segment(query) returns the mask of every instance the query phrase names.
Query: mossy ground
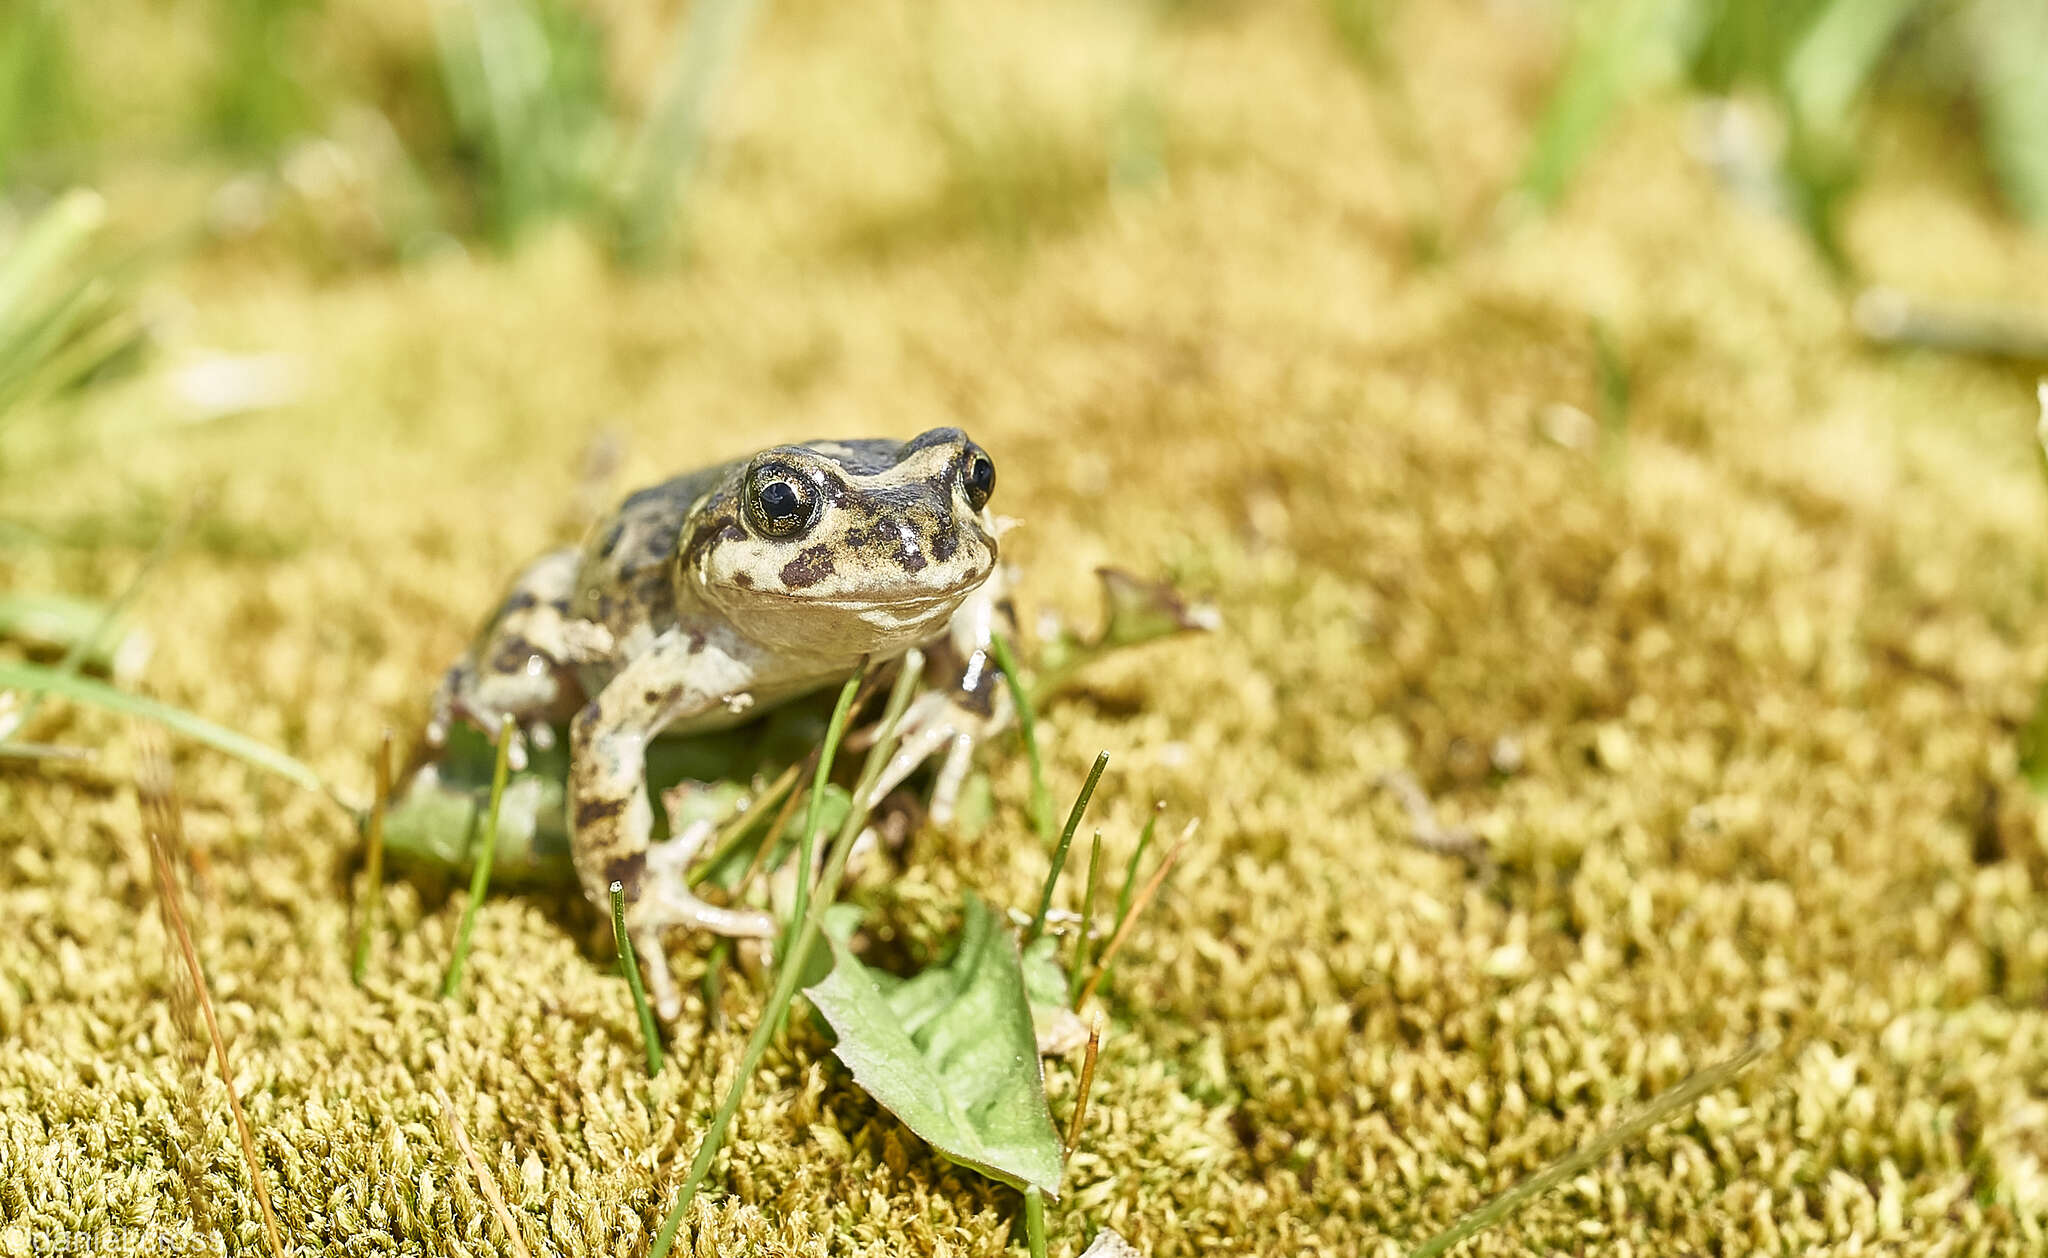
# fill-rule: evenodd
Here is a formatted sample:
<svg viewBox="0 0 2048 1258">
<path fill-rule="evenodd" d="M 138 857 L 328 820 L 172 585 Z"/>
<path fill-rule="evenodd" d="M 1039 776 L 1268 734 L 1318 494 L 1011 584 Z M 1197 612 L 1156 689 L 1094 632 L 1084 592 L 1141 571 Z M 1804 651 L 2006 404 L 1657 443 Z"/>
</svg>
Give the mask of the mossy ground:
<svg viewBox="0 0 2048 1258">
<path fill-rule="evenodd" d="M 1135 27 L 1101 11 L 795 5 L 757 32 L 681 273 L 623 277 L 570 232 L 543 234 L 510 259 L 446 255 L 408 268 L 309 270 L 261 239 L 178 265 L 183 343 L 298 356 L 307 392 L 286 411 L 170 428 L 160 378 L 96 393 L 2 490 L 11 517 L 104 523 L 108 545 L 0 554 L 7 583 L 110 595 L 142 559 L 120 530 L 202 496 L 208 522 L 148 587 L 152 693 L 276 743 L 359 789 L 380 727 L 414 725 L 436 677 L 519 560 L 563 535 L 585 445 L 602 430 L 625 437 L 624 485 L 779 440 L 963 424 L 996 455 L 1026 606 L 1091 617 L 1095 564 L 1168 574 L 1221 607 L 1225 627 L 1107 665 L 1045 721 L 1056 791 L 1072 790 L 1098 747 L 1114 756 L 1095 810 L 1118 862 L 1155 797 L 1201 834 L 1116 975 L 1113 1033 L 1054 1232 L 1058 1253 L 1109 1223 L 1154 1255 L 1397 1252 L 1757 1035 L 1779 1047 L 1738 1082 L 1473 1244 L 1468 1253 L 2034 1253 L 2048 1240 L 2048 863 L 2014 750 L 2048 664 L 2043 497 L 2028 378 L 1991 367 L 1860 349 L 1837 289 L 1792 226 L 1732 202 L 1690 156 L 1684 108 L 1651 107 L 1622 124 L 1547 222 L 1496 220 L 1557 52 L 1549 27 L 1506 5 L 1409 5 L 1395 38 L 1420 134 L 1405 142 L 1312 7 L 1208 6 Z M 494 896 L 482 908 L 463 1001 L 434 998 L 463 898 L 396 881 L 364 988 L 348 982 L 360 844 L 337 810 L 205 751 L 177 749 L 188 828 L 215 875 L 198 936 L 283 1227 L 305 1252 L 495 1253 L 502 1241 L 433 1099 L 444 1089 L 539 1253 L 633 1253 L 660 1219 L 750 1024 L 757 990 L 729 982 L 722 1031 L 691 1012 L 651 1086 L 602 922 L 572 896 Z M 68 711 L 37 731 L 102 756 L 0 776 L 0 1254 L 196 1233 L 188 1181 L 252 1253 L 261 1235 L 217 1081 L 190 1116 L 131 774 L 136 743 L 117 720 Z M 943 1165 L 860 1097 L 808 1031 L 771 1054 L 691 1230 L 701 1254 L 1014 1252 L 1015 1196 Z M 1850 251 L 1873 277 L 1938 296 L 2019 299 L 2048 292 L 2048 251 L 2003 222 L 1931 123 L 1893 126 L 1846 226 Z M 891 930 L 930 947 L 966 888 L 1026 905 L 1047 860 L 1025 824 L 1022 756 L 995 750 L 999 823 L 972 842 L 920 835 L 896 876 L 857 890 Z M 1382 773 L 1405 768 L 1489 844 L 1490 871 L 1417 850 Z M 1161 121 L 1160 179 L 1102 183 L 1133 85 Z M 1625 379 L 1625 444 L 1569 440 L 1613 404 Z M 1438 262 L 1416 255 L 1419 222 L 1447 243 Z M 1512 774 L 1487 763 L 1497 739 L 1520 748 Z M 1056 1114 L 1071 1104 L 1071 1072 L 1052 1069 Z"/>
</svg>

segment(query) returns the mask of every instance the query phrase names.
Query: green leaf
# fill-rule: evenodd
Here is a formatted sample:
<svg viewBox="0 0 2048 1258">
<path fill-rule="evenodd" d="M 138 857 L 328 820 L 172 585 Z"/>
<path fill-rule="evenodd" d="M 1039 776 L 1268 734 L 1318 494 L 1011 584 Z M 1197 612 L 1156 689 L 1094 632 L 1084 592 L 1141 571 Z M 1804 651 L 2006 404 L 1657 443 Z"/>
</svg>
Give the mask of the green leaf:
<svg viewBox="0 0 2048 1258">
<path fill-rule="evenodd" d="M 888 990 L 839 941 L 832 941 L 835 965 L 828 977 L 805 992 L 839 1037 L 834 1051 L 866 1091 L 948 1159 L 1019 1189 L 1035 1188 L 1056 1197 L 1062 1172 L 1061 1145 L 1047 1105 L 1021 960 L 1014 935 L 998 925 L 984 903 L 969 894 L 960 942 L 951 960 Z"/>
</svg>

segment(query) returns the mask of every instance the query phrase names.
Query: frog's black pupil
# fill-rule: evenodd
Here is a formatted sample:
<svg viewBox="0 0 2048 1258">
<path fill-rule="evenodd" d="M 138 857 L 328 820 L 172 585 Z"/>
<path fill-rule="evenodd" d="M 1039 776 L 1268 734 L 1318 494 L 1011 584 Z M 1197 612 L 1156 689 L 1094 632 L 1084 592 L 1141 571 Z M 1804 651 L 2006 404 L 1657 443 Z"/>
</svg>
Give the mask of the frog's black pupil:
<svg viewBox="0 0 2048 1258">
<path fill-rule="evenodd" d="M 966 486 L 970 499 L 978 506 L 986 503 L 993 491 L 995 474 L 992 462 L 985 457 L 976 456 L 970 463 L 967 471 Z"/>
<path fill-rule="evenodd" d="M 800 511 L 799 497 L 794 488 L 785 482 L 772 482 L 761 489 L 760 500 L 764 513 L 772 522 L 785 523 L 794 518 Z"/>
</svg>

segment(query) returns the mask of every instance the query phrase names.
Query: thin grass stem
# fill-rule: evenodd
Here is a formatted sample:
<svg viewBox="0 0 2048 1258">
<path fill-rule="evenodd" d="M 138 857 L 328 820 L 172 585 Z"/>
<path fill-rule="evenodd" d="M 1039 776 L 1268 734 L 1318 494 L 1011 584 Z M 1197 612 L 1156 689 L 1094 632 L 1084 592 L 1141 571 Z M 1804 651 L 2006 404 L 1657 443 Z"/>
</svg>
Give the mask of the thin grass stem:
<svg viewBox="0 0 2048 1258">
<path fill-rule="evenodd" d="M 383 873 L 385 808 L 391 789 L 393 732 L 387 727 L 382 733 L 375 761 L 375 794 L 371 803 L 367 826 L 366 879 L 365 897 L 358 928 L 358 935 L 352 968 L 352 982 L 360 987 L 366 974 L 374 924 L 381 907 Z"/>
<path fill-rule="evenodd" d="M 1084 987 L 1076 1007 L 1083 1007 L 1100 986 L 1136 921 L 1155 897 L 1181 856 L 1196 829 L 1197 822 L 1191 820 L 1181 837 L 1170 850 L 1133 901 L 1129 912 L 1120 922 L 1104 950 L 1096 972 Z"/>
<path fill-rule="evenodd" d="M 1092 951 L 1092 930 L 1102 855 L 1102 834 L 1098 829 L 1093 835 L 1090 857 L 1081 913 L 1081 920 L 1074 958 L 1069 977 L 1068 993 L 1070 1004 L 1078 999 Z"/>
<path fill-rule="evenodd" d="M 508 714 L 500 725 L 488 812 L 481 847 L 473 868 L 468 900 L 458 926 L 454 947 L 440 993 L 444 999 L 453 998 L 458 989 L 463 965 L 467 955 L 476 914 L 487 890 L 495 854 L 500 812 L 508 771 L 510 745 L 516 734 L 516 724 Z"/>
<path fill-rule="evenodd" d="M 61 673 L 55 669 L 17 661 L 0 663 L 0 688 L 47 693 L 152 722 L 310 790 L 321 792 L 345 809 L 356 810 L 309 767 L 290 756 L 235 731 L 222 727 L 181 709 L 83 677 Z"/>
<path fill-rule="evenodd" d="M 146 821 L 146 835 L 158 895 L 166 925 L 176 941 L 203 1018 L 237 1132 L 241 1150 L 264 1225 L 267 1243 L 272 1254 L 282 1258 L 283 1248 L 251 1128 L 236 1091 L 224 1041 L 200 960 L 184 913 L 179 885 L 169 852 L 173 843 L 182 846 L 182 830 L 167 757 L 153 738 L 143 745 L 143 770 L 137 782 Z"/>
<path fill-rule="evenodd" d="M 636 1010 L 650 1077 L 659 1075 L 663 1062 L 658 1026 L 647 1000 L 633 945 L 625 924 L 623 883 L 615 880 L 610 883 L 611 914 L 619 966 L 628 984 Z"/>
<path fill-rule="evenodd" d="M 812 896 L 812 881 L 816 874 L 815 860 L 817 832 L 822 823 L 826 785 L 829 781 L 838 746 L 866 671 L 865 663 L 844 682 L 836 702 L 820 752 L 799 849 L 799 861 L 794 902 L 784 937 L 785 953 L 806 919 Z M 775 836 L 771 835 L 765 842 L 772 843 Z"/>
<path fill-rule="evenodd" d="M 992 633 L 991 648 L 1011 695 L 1017 718 L 1019 731 L 1025 748 L 1031 783 L 1031 814 L 1034 828 L 1046 844 L 1053 843 L 1053 814 L 1051 797 L 1045 781 L 1042 761 L 1036 736 L 1035 713 L 1020 674 L 1011 645 L 1004 634 Z"/>
<path fill-rule="evenodd" d="M 643 262 L 660 257 L 670 239 L 677 200 L 701 165 L 713 107 L 724 91 L 743 50 L 758 5 L 757 0 L 701 0 L 692 6 L 665 71 L 657 105 L 646 121 L 637 143 L 628 185 L 620 199 L 620 251 L 628 261 Z"/>
<path fill-rule="evenodd" d="M 31 743 L 5 742 L 0 744 L 0 760 L 8 759 L 89 762 L 97 758 L 97 751 L 91 748 L 67 745 Z"/>
<path fill-rule="evenodd" d="M 1026 944 L 1036 939 L 1042 932 L 1075 833 L 1109 759 L 1106 749 L 1099 753 L 1071 809 L 1051 861 L 1048 873 L 1042 888 L 1039 905 L 1024 938 Z"/>
<path fill-rule="evenodd" d="M 725 968 L 733 950 L 733 939 L 721 936 L 715 942 L 707 954 L 702 982 L 702 991 L 706 1014 L 706 1029 L 710 1032 L 721 1031 L 723 1023 L 722 995 Z"/>
<path fill-rule="evenodd" d="M 1076 1101 L 1064 1147 L 1065 1155 L 1070 1158 L 1078 1148 L 1093 1084 L 1104 1028 L 1104 1020 L 1099 1010 L 1090 1021 L 1089 1037 L 1077 1089 Z"/>
<path fill-rule="evenodd" d="M 187 522 L 181 518 L 164 531 L 141 565 L 113 601 L 105 606 L 91 630 L 75 638 L 55 666 L 55 672 L 68 676 L 76 674 L 102 651 L 110 631 L 131 606 L 183 535 Z M 25 728 L 47 698 L 47 692 L 38 692 L 30 695 L 20 712 L 7 719 L 9 732 Z M 0 742 L 7 736 L 0 733 Z"/>
<path fill-rule="evenodd" d="M 1499 1224 L 1554 1187 L 1568 1181 L 1655 1126 L 1689 1108 L 1704 1095 L 1728 1084 L 1763 1053 L 1762 1046 L 1754 1043 L 1733 1058 L 1700 1071 L 1653 1100 L 1637 1114 L 1595 1137 L 1577 1150 L 1477 1208 L 1411 1252 L 1410 1258 L 1435 1258 L 1455 1246 Z"/>
<path fill-rule="evenodd" d="M 1153 840 L 1157 821 L 1164 809 L 1164 801 L 1158 801 L 1142 829 L 1137 843 L 1127 864 L 1125 878 L 1118 895 L 1118 901 L 1111 932 L 1112 938 L 1122 933 L 1132 913 L 1134 896 L 1140 884 L 1139 875 L 1143 859 Z M 1111 968 L 1112 957 L 1106 953 L 1100 962 L 1098 975 L 1094 987 L 1107 981 Z M 1082 1006 L 1082 995 L 1075 995 L 1073 1006 L 1077 1011 Z"/>
<path fill-rule="evenodd" d="M 1033 1258 L 1046 1258 L 1048 1251 L 1044 1199 L 1041 1191 L 1036 1186 L 1025 1189 L 1024 1198 L 1026 1234 L 1029 1251 Z"/>
<path fill-rule="evenodd" d="M 770 808 L 780 805 L 789 797 L 791 790 L 804 767 L 803 761 L 787 766 L 768 787 L 723 827 L 710 856 L 699 861 L 688 876 L 689 885 L 693 888 L 701 883 L 741 846 L 763 814 Z"/>
<path fill-rule="evenodd" d="M 868 814 L 857 802 L 864 799 L 894 751 L 898 724 L 923 667 L 915 650 L 906 656 L 880 722 L 880 733 L 868 751 L 850 809 L 834 841 L 806 918 L 779 964 L 776 984 L 750 1037 L 723 1101 L 714 1113 L 683 1184 L 649 1252 L 649 1258 L 665 1258 L 695 1196 L 715 1160 L 750 1079 L 793 1000 L 822 927 L 823 909 L 834 901 L 850 849 Z M 836 743 L 844 734 L 844 714 L 837 714 L 825 737 Z"/>
<path fill-rule="evenodd" d="M 531 1258 L 531 1254 L 495 1181 L 490 1175 L 475 1150 L 465 1127 L 446 1093 L 437 1088 L 435 1094 L 444 1118 L 481 1192 L 485 1197 L 507 1238 L 507 1243 L 514 1258 Z"/>
</svg>

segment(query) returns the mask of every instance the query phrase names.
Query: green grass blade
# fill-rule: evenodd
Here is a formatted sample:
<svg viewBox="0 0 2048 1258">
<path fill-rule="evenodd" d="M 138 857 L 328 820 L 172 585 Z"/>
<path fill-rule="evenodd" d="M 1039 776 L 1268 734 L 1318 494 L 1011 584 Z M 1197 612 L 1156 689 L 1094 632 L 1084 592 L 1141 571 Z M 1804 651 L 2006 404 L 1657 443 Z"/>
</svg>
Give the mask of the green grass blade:
<svg viewBox="0 0 2048 1258">
<path fill-rule="evenodd" d="M 1127 863 L 1125 880 L 1119 892 L 1117 907 L 1112 930 L 1120 928 L 1131 910 L 1133 896 L 1138 885 L 1138 875 L 1145 854 L 1153 840 L 1157 821 L 1164 806 L 1163 802 L 1156 806 L 1143 827 L 1137 843 Z"/>
<path fill-rule="evenodd" d="M 815 843 L 822 819 L 826 785 L 829 781 L 839 743 L 833 732 L 844 730 L 866 671 L 864 666 L 855 670 L 844 684 L 836 702 L 819 758 L 799 849 L 799 861 L 795 895 L 789 922 L 784 933 L 783 951 L 787 952 L 806 918 L 810 907 L 815 866 Z M 771 834 L 764 839 L 764 845 L 772 846 L 779 836 Z"/>
<path fill-rule="evenodd" d="M 620 252 L 628 261 L 643 262 L 658 258 L 669 242 L 678 196 L 701 166 L 710 114 L 723 93 L 744 48 L 758 5 L 757 0 L 696 0 L 680 32 L 653 111 L 636 142 L 621 202 Z"/>
<path fill-rule="evenodd" d="M 0 260 L 0 344 L 6 344 L 36 289 L 72 261 L 106 221 L 105 201 L 95 192 L 79 189 L 66 194 L 39 215 L 19 243 Z"/>
<path fill-rule="evenodd" d="M 1786 67 L 1785 90 L 1789 101 L 1801 125 L 1832 132 L 1841 129 L 1904 21 L 1921 5 L 1921 0 L 1832 0 L 1807 29 L 1792 52 Z"/>
<path fill-rule="evenodd" d="M 1606 0 L 1577 7 L 1577 28 L 1571 54 L 1537 124 L 1535 138 L 1518 185 L 1540 210 L 1554 205 L 1615 112 L 1636 91 L 1647 68 L 1656 62 L 1660 46 L 1669 42 L 1674 24 L 1673 0 Z"/>
<path fill-rule="evenodd" d="M 65 595 L 34 593 L 0 593 L 0 637 L 63 648 L 68 652 L 89 641 L 108 615 L 108 607 Z M 104 665 L 107 660 L 101 655 L 88 656 L 87 662 Z"/>
<path fill-rule="evenodd" d="M 2044 680 L 2038 689 L 2034 712 L 2027 726 L 2022 730 L 2019 742 L 2019 767 L 2021 774 L 2037 797 L 2048 798 L 2048 680 Z M 2036 383 L 2039 412 L 2035 434 L 2037 451 L 2041 457 L 2037 465 L 2048 480 L 2048 377 Z"/>
<path fill-rule="evenodd" d="M 1538 1197 L 1574 1177 L 1655 1126 L 1688 1109 L 1704 1095 L 1728 1084 L 1762 1054 L 1762 1047 L 1754 1043 L 1732 1059 L 1703 1069 L 1652 1101 L 1638 1113 L 1597 1136 L 1577 1150 L 1476 1209 L 1411 1252 L 1410 1258 L 1435 1258 L 1459 1244 L 1504 1221 Z"/>
<path fill-rule="evenodd" d="M 624 922 L 623 883 L 615 880 L 610 883 L 611 914 L 619 966 L 628 983 L 639 1022 L 650 1077 L 660 1074 L 663 1059 L 658 1026 L 647 1000 L 634 948 Z"/>
<path fill-rule="evenodd" d="M 776 984 L 749 1041 L 723 1101 L 715 1112 L 675 1200 L 649 1252 L 649 1258 L 665 1258 L 695 1196 L 718 1153 L 747 1086 L 801 984 L 810 954 L 822 931 L 823 908 L 830 905 L 836 895 L 848 853 L 868 814 L 858 801 L 865 799 L 895 748 L 897 728 L 922 669 L 921 659 L 915 650 L 906 656 L 880 723 L 878 738 L 869 749 L 850 809 L 835 840 L 804 924 L 779 964 Z M 844 736 L 844 720 L 839 720 L 827 730 L 826 739 L 836 741 Z"/>
<path fill-rule="evenodd" d="M 1081 914 L 1081 923 L 1069 979 L 1068 1002 L 1070 1006 L 1078 1002 L 1092 948 L 1092 929 L 1102 856 L 1102 834 L 1098 829 L 1093 835 L 1090 858 Z"/>
<path fill-rule="evenodd" d="M 1109 759 L 1106 749 L 1099 753 L 1073 805 L 1052 858 L 1037 910 L 1024 937 L 1024 943 L 1028 944 L 1041 933 L 1074 836 Z"/>
<path fill-rule="evenodd" d="M 768 819 L 793 789 L 804 764 L 797 762 L 791 764 L 764 790 L 752 799 L 738 817 L 733 818 L 721 831 L 710 855 L 699 859 L 688 875 L 688 885 L 692 888 L 700 885 L 749 841 L 756 824 Z M 777 836 L 772 832 L 763 839 L 763 844 L 772 844 Z"/>
<path fill-rule="evenodd" d="M 352 968 L 352 982 L 360 988 L 366 974 L 375 920 L 381 907 L 386 807 L 391 793 L 392 735 L 388 727 L 380 738 L 375 771 L 375 794 L 370 806 L 366 844 L 365 899 L 360 915 L 357 943 Z"/>
<path fill-rule="evenodd" d="M 181 520 L 165 531 L 137 571 L 111 604 L 96 611 L 92 624 L 73 637 L 55 670 L 68 675 L 77 674 L 88 662 L 107 667 L 112 661 L 106 649 L 108 636 L 183 535 L 185 523 Z M 37 712 L 46 696 L 36 693 L 10 723 L 15 730 L 23 729 Z M 0 624 L 4 624 L 5 614 L 0 611 Z M 0 742 L 6 742 L 6 734 L 0 734 Z"/>
<path fill-rule="evenodd" d="M 500 726 L 488 812 L 480 851 L 474 865 L 468 898 L 458 928 L 453 950 L 440 993 L 445 1000 L 456 995 L 469 946 L 475 917 L 487 889 L 496 848 L 501 806 L 508 774 L 510 745 L 518 730 L 515 723 L 508 715 Z"/>
<path fill-rule="evenodd" d="M 1045 783 L 1043 767 L 1036 737 L 1035 715 L 1010 644 L 1004 634 L 991 634 L 991 648 L 1011 695 L 1017 718 L 1020 735 L 1024 743 L 1031 781 L 1031 810 L 1034 827 L 1046 844 L 1053 843 L 1053 818 L 1051 798 Z"/>
<path fill-rule="evenodd" d="M 15 689 L 37 694 L 50 694 L 136 718 L 152 721 L 175 733 L 211 747 L 307 789 L 319 791 L 348 806 L 308 765 L 249 737 L 210 722 L 181 709 L 86 678 L 23 662 L 0 663 L 0 689 Z"/>
<path fill-rule="evenodd" d="M 1119 891 L 1117 905 L 1110 933 L 1112 940 L 1124 933 L 1128 919 L 1134 910 L 1134 899 L 1139 885 L 1139 874 L 1143 859 L 1153 840 L 1157 821 L 1165 806 L 1162 802 L 1157 805 L 1142 829 L 1137 843 L 1127 864 L 1124 882 Z M 1114 956 L 1105 954 L 1100 971 L 1091 983 L 1084 982 L 1072 1005 L 1078 1010 L 1086 993 L 1093 987 L 1098 988 L 1106 984 L 1113 968 Z"/>
<path fill-rule="evenodd" d="M 2035 0 L 1980 0 L 1968 10 L 1977 94 L 1986 148 L 2006 200 L 2037 229 L 2048 228 L 2048 74 L 2043 73 L 2041 50 L 2048 45 L 2048 9 Z"/>
</svg>

